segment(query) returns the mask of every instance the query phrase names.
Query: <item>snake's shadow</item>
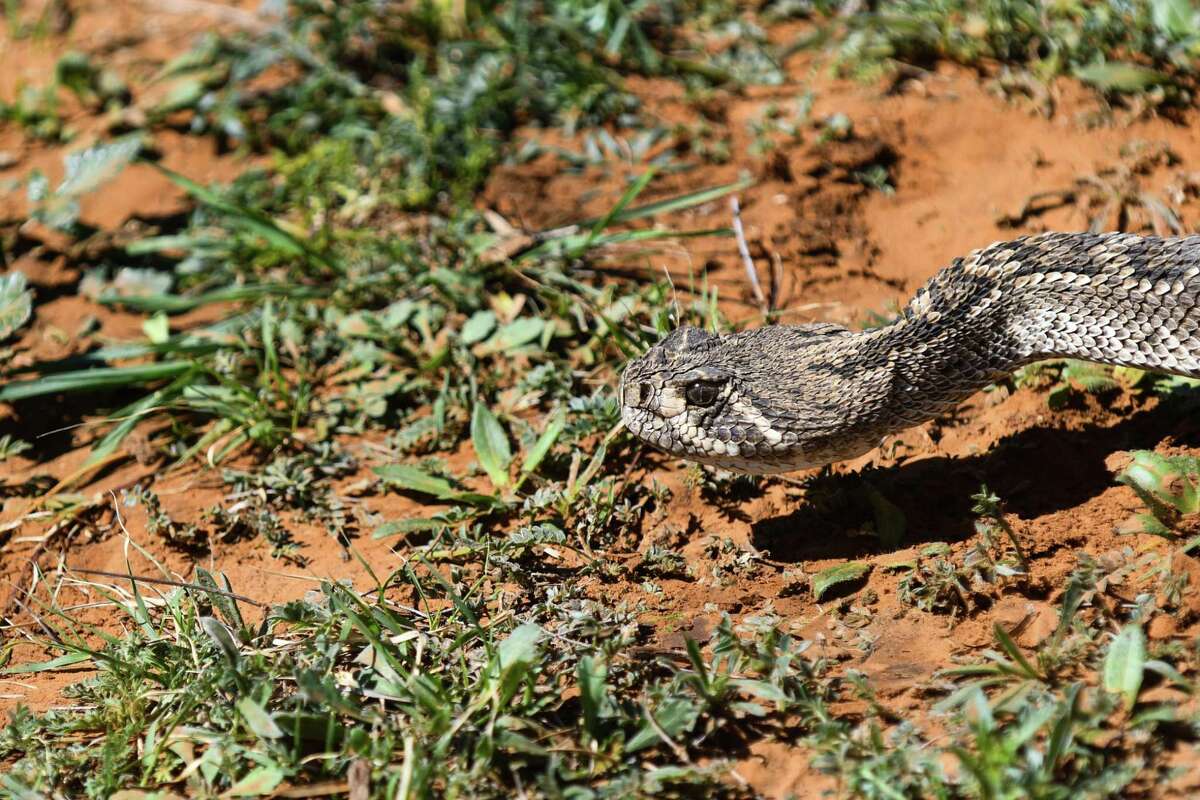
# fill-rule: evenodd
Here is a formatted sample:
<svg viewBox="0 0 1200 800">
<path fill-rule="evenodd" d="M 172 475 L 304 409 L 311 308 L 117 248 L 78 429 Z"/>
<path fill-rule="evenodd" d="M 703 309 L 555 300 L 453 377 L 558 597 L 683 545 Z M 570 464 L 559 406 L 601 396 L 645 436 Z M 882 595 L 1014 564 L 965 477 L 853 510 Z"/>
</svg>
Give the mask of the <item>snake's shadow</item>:
<svg viewBox="0 0 1200 800">
<path fill-rule="evenodd" d="M 811 481 L 807 494 L 812 499 L 793 512 L 752 523 L 751 544 L 782 562 L 801 562 L 818 559 L 862 557 L 886 551 L 876 537 L 850 535 L 875 519 L 864 489 L 870 485 L 903 512 L 906 524 L 901 548 L 932 541 L 958 541 L 973 534 L 972 496 L 984 485 L 1001 498 L 1004 510 L 1025 520 L 1080 505 L 1114 485 L 1114 476 L 1104 462 L 1112 453 L 1123 450 L 1152 448 L 1169 435 L 1180 445 L 1200 445 L 1200 391 L 1177 392 L 1153 408 L 1136 413 L 1109 427 L 1094 425 L 1075 430 L 1043 426 L 1030 428 L 1002 439 L 982 453 L 958 457 L 938 457 L 850 474 L 821 476 Z"/>
</svg>

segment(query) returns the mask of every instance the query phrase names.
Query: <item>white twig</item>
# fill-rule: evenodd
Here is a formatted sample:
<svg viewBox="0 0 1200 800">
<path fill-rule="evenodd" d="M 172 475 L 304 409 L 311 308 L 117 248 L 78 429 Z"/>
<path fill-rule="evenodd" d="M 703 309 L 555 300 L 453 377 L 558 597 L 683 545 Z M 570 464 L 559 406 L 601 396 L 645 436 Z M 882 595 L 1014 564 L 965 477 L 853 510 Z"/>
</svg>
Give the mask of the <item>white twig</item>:
<svg viewBox="0 0 1200 800">
<path fill-rule="evenodd" d="M 766 310 L 766 303 L 755 267 L 749 252 L 740 215 L 740 205 L 737 197 L 731 197 L 730 204 L 733 215 L 733 225 L 739 252 L 756 299 L 760 307 Z"/>
</svg>

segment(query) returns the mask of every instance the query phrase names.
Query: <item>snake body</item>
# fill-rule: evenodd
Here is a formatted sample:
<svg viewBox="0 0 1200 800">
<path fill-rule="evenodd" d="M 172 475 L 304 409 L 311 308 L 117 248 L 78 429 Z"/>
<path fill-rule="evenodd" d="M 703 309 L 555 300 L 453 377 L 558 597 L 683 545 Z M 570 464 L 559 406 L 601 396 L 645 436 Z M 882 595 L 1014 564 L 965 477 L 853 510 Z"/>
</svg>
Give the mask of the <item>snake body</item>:
<svg viewBox="0 0 1200 800">
<path fill-rule="evenodd" d="M 777 325 L 721 336 L 690 327 L 677 329 L 626 368 L 619 387 L 623 421 L 634 435 L 674 455 L 735 470 L 756 473 L 784 472 L 852 458 L 874 448 L 883 437 L 945 413 L 973 393 L 1025 363 L 1047 358 L 1066 357 L 1200 378 L 1200 236 L 1159 237 L 1117 233 L 1047 233 L 989 245 L 953 262 L 922 286 L 893 323 L 857 333 L 833 324 Z"/>
</svg>

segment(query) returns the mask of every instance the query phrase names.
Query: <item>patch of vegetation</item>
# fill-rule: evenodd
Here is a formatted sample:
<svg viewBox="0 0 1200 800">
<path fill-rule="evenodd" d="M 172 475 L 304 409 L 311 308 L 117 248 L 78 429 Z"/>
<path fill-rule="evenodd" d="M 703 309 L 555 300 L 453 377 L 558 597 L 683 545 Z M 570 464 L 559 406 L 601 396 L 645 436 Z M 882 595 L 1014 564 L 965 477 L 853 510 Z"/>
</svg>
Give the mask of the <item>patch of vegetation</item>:
<svg viewBox="0 0 1200 800">
<path fill-rule="evenodd" d="M 624 125 L 638 120 L 638 102 L 622 87 L 623 75 L 672 75 L 706 83 L 733 83 L 762 77 L 776 69 L 762 33 L 738 18 L 733 3 L 677 0 L 652 6 L 580 2 L 546 4 L 522 0 L 503 3 L 471 2 L 406 10 L 358 0 L 335 6 L 313 2 L 294 2 L 281 22 L 241 36 L 209 39 L 165 68 L 160 76 L 172 83 L 159 115 L 192 111 L 191 129 L 212 132 L 248 147 L 272 147 L 283 157 L 279 172 L 292 184 L 309 183 L 309 210 L 318 215 L 327 210 L 371 212 L 367 206 L 413 208 L 470 200 L 518 125 L 564 125 L 571 129 L 613 119 Z M 720 37 L 729 44 L 719 59 L 697 58 L 694 53 L 705 37 Z M 354 178 L 371 185 L 372 197 L 352 197 Z M 248 88 L 254 78 L 274 85 L 269 93 Z M 298 80 L 272 77 L 298 73 Z"/>
<path fill-rule="evenodd" d="M 52 141 L 67 141 L 74 135 L 67 126 L 60 110 L 60 103 L 55 86 L 39 87 L 26 85 L 21 88 L 17 97 L 11 102 L 0 101 L 0 121 L 17 125 L 36 138 Z"/>
<path fill-rule="evenodd" d="M 898 595 L 902 602 L 927 612 L 948 614 L 954 617 L 973 614 L 979 609 L 991 606 L 1005 588 L 1020 582 L 1029 575 L 1029 562 L 1015 532 L 1001 511 L 998 498 L 985 488 L 971 498 L 976 501 L 974 511 L 978 516 L 974 526 L 976 535 L 969 549 L 959 558 L 954 557 L 949 546 L 939 541 L 923 547 L 918 558 L 887 565 L 890 570 L 899 574 Z"/>
<path fill-rule="evenodd" d="M 811 643 L 782 635 L 769 615 L 740 630 L 723 621 L 704 649 L 690 640 L 684 660 L 643 654 L 644 630 L 628 612 L 597 606 L 554 579 L 525 575 L 523 600 L 510 606 L 494 579 L 516 566 L 434 566 L 429 559 L 441 545 L 431 542 L 365 594 L 328 582 L 304 599 L 261 611 L 261 621 L 248 621 L 241 609 L 255 603 L 199 569 L 196 584 L 158 591 L 154 577 L 104 591 L 113 610 L 128 618 L 130 634 L 97 647 L 88 645 L 87 630 L 47 612 L 63 656 L 20 669 L 26 674 L 91 661 L 100 672 L 71 691 L 81 711 L 40 716 L 19 712 L 0 736 L 0 753 L 15 760 L 1 781 L 12 794 L 51 784 L 88 796 L 106 796 L 119 787 L 169 782 L 194 794 L 261 794 L 342 774 L 370 797 L 422 797 L 461 792 L 500 797 L 519 790 L 545 797 L 576 789 L 597 797 L 656 796 L 745 796 L 723 761 L 740 732 L 805 739 L 819 769 L 835 774 L 856 797 L 891 797 L 882 787 L 947 797 L 995 797 L 1002 786 L 1033 794 L 1119 791 L 1147 769 L 1155 744 L 1175 737 L 1188 712 L 1160 696 L 1187 697 L 1193 689 L 1182 673 L 1193 654 L 1152 650 L 1142 630 L 1156 609 L 1138 605 L 1131 620 L 1099 600 L 1122 572 L 1152 564 L 1082 564 L 1064 588 L 1059 625 L 1029 652 L 1000 626 L 983 660 L 945 671 L 940 688 L 944 730 L 935 743 L 914 724 L 897 724 L 861 677 L 834 678 L 829 661 L 810 655 Z M 853 722 L 833 712 L 831 702 L 851 696 L 867 699 L 867 717 Z M 43 748 L 67 734 L 76 742 L 72 748 Z"/>
<path fill-rule="evenodd" d="M 843 15 L 839 61 L 862 76 L 876 75 L 894 61 L 922 66 L 940 58 L 978 67 L 997 62 L 1019 69 L 1044 82 L 1058 75 L 1071 75 L 1111 96 L 1139 94 L 1157 102 L 1187 102 L 1195 74 L 1195 56 L 1200 50 L 1200 15 L 1190 3 L 1177 0 L 1105 0 L 1076 3 L 1044 3 L 1028 0 L 901 0 Z M 1008 81 L 1010 88 L 1021 82 Z"/>
<path fill-rule="evenodd" d="M 1148 513 L 1137 515 L 1119 526 L 1118 530 L 1129 533 L 1147 533 L 1174 538 L 1196 527 L 1196 515 L 1200 513 L 1200 460 L 1187 456 L 1164 456 L 1151 451 L 1132 451 L 1132 462 L 1117 475 L 1116 480 L 1132 489 L 1147 508 Z"/>
<path fill-rule="evenodd" d="M 727 623 L 716 630 L 707 659 L 694 644 L 684 665 L 634 654 L 640 628 L 628 613 L 605 610 L 556 586 L 499 616 L 484 617 L 484 609 L 497 601 L 475 576 L 448 576 L 416 559 L 364 596 L 329 582 L 305 599 L 271 609 L 256 623 L 247 622 L 229 590 L 204 573 L 198 586 L 159 593 L 137 583 L 109 598 L 133 628 L 129 637 L 93 650 L 76 630 L 60 628 L 65 656 L 27 671 L 92 660 L 103 668 L 71 692 L 86 712 L 38 717 L 20 711 L 0 736 L 0 755 L 21 755 L 0 779 L 6 791 L 18 794 L 48 784 L 91 797 L 105 797 L 128 785 L 172 783 L 194 795 L 262 796 L 292 784 L 345 775 L 371 797 L 508 796 L 523 791 L 548 796 L 584 791 L 593 797 L 684 796 L 704 786 L 711 797 L 745 794 L 722 780 L 721 744 L 729 727 L 747 719 L 780 730 L 806 704 L 820 702 L 822 662 L 803 657 L 801 644 L 774 632 L 740 639 Z M 74 747 L 44 750 L 41 742 L 87 731 Z M 696 762 L 707 754 L 718 759 L 701 766 Z"/>
<path fill-rule="evenodd" d="M 1176 392 L 1193 388 L 1198 384 L 1195 379 L 1167 375 L 1129 367 L 1113 367 L 1072 359 L 1062 359 L 1032 363 L 1018 370 L 1013 377 L 1013 384 L 1018 387 L 1027 387 L 1046 391 L 1046 402 L 1050 409 L 1058 410 L 1076 405 L 1087 395 L 1103 396 L 1124 392 L 1134 398 L 1171 395 Z"/>
<path fill-rule="evenodd" d="M 1183 710 L 1195 688 L 1183 674 L 1194 656 L 1152 645 L 1144 634 L 1145 626 L 1159 610 L 1152 599 L 1132 607 L 1106 602 L 1126 580 L 1140 587 L 1159 583 L 1172 554 L 1148 554 L 1136 560 L 1083 561 L 1057 596 L 1058 624 L 1031 644 L 998 624 L 993 630 L 995 645 L 979 660 L 942 671 L 938 688 L 944 696 L 935 706 L 950 724 L 949 741 L 928 739 L 916 725 L 901 723 L 875 698 L 867 681 L 854 684 L 872 711 L 857 728 L 835 723 L 821 727 L 809 738 L 823 753 L 816 762 L 838 777 L 854 796 L 890 797 L 897 786 L 902 796 L 965 797 L 1066 797 L 1073 793 L 1105 796 L 1168 782 L 1173 774 L 1156 756 L 1158 746 L 1174 739 L 1178 724 L 1190 725 L 1190 711 Z"/>
</svg>

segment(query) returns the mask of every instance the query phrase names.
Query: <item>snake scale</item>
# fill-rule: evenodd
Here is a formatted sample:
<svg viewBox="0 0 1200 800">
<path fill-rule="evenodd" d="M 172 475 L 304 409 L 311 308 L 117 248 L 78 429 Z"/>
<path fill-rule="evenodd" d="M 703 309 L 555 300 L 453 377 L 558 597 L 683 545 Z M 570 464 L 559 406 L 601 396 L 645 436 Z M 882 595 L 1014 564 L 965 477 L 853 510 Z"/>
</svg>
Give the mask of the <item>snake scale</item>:
<svg viewBox="0 0 1200 800">
<path fill-rule="evenodd" d="M 626 368 L 620 381 L 622 420 L 633 434 L 672 455 L 753 474 L 783 472 L 855 457 L 878 445 L 883 437 L 946 413 L 971 394 L 1022 365 L 1042 358 L 1067 357 L 1200 378 L 1200 235 L 1170 238 L 1117 233 L 1047 233 L 989 245 L 953 262 L 923 286 L 891 325 L 855 332 L 834 324 L 776 325 L 720 336 L 692 327 L 678 328 Z"/>
</svg>

